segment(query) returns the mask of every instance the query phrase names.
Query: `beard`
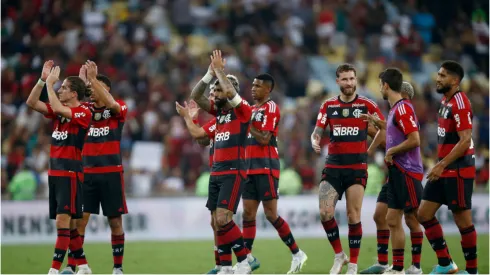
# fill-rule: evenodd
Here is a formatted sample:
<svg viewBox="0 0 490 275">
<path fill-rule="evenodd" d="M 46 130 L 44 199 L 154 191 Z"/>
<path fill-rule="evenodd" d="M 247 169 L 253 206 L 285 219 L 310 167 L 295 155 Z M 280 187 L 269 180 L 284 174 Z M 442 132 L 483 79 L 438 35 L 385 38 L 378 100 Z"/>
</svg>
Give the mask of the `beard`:
<svg viewBox="0 0 490 275">
<path fill-rule="evenodd" d="M 438 89 L 436 87 L 436 92 L 440 94 L 444 94 L 450 91 L 451 89 L 451 87 L 449 86 L 444 86 Z"/>
<path fill-rule="evenodd" d="M 227 101 L 228 100 L 223 99 L 215 98 L 215 104 L 217 108 L 222 108 L 226 105 Z"/>
<path fill-rule="evenodd" d="M 348 93 L 347 90 L 346 92 L 347 88 L 344 87 L 340 87 L 340 89 L 341 93 L 347 96 L 350 96 L 354 94 L 356 90 L 356 88 L 358 87 L 354 86 L 350 88 L 348 88 L 349 89 Z"/>
</svg>

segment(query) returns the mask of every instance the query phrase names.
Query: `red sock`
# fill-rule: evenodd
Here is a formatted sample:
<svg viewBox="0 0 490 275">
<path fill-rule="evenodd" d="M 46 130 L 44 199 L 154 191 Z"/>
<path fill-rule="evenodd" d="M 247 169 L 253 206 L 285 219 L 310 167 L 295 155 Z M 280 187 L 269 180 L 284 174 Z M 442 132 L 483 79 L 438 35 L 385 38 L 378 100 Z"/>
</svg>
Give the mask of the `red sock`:
<svg viewBox="0 0 490 275">
<path fill-rule="evenodd" d="M 423 237 L 423 232 L 415 232 L 411 233 L 412 253 L 412 264 L 416 267 L 420 269 L 420 262 L 422 247 L 423 240 L 424 236 Z"/>
<path fill-rule="evenodd" d="M 438 264 L 442 266 L 446 266 L 450 264 L 451 259 L 446 243 L 444 239 L 442 228 L 435 216 L 433 219 L 422 223 L 422 225 L 425 229 L 425 234 L 435 252 L 436 252 L 438 260 Z"/>
<path fill-rule="evenodd" d="M 82 246 L 84 243 L 85 236 L 81 234 L 80 233 L 80 237 L 82 241 Z"/>
<path fill-rule="evenodd" d="M 279 235 L 282 240 L 289 248 L 292 254 L 295 254 L 300 251 L 291 232 L 290 228 L 288 224 L 285 220 L 280 217 L 278 217 L 278 218 L 273 224 L 273 225 L 276 229 L 277 230 Z"/>
<path fill-rule="evenodd" d="M 241 230 L 240 229 L 234 222 L 235 221 L 232 221 L 227 225 L 230 226 L 230 230 L 227 232 L 225 236 L 230 244 L 238 262 L 245 260 L 249 251 L 245 246 Z"/>
<path fill-rule="evenodd" d="M 350 263 L 357 264 L 361 243 L 362 235 L 362 225 L 360 221 L 359 223 L 355 224 L 349 224 L 349 230 L 348 237 L 349 241 L 350 259 Z"/>
<path fill-rule="evenodd" d="M 392 250 L 393 254 L 393 270 L 400 271 L 402 271 L 404 267 L 404 249 L 394 249 Z"/>
<path fill-rule="evenodd" d="M 87 261 L 83 250 L 83 246 L 82 241 L 77 229 L 75 229 L 70 231 L 70 236 L 71 240 L 69 246 L 70 250 L 73 254 L 75 265 L 82 265 L 87 264 Z"/>
<path fill-rule="evenodd" d="M 471 274 L 477 274 L 477 234 L 475 230 L 474 225 L 473 225 L 460 231 L 462 238 L 461 243 L 466 262 L 466 271 Z"/>
<path fill-rule="evenodd" d="M 232 264 L 231 247 L 230 239 L 228 233 L 232 228 L 234 224 L 235 223 L 232 224 L 228 223 L 228 224 L 220 228 L 219 229 L 217 233 L 218 251 L 220 259 L 220 262 L 222 266 L 231 266 Z"/>
<path fill-rule="evenodd" d="M 322 222 L 323 227 L 327 235 L 327 237 L 333 248 L 335 253 L 337 254 L 342 252 L 343 251 L 341 241 L 340 243 L 339 234 L 339 230 L 335 218 L 332 219 L 328 221 Z"/>
<path fill-rule="evenodd" d="M 255 237 L 256 237 L 256 221 L 254 220 L 252 221 L 243 221 L 243 235 L 245 246 L 251 253 L 253 245 Z"/>
<path fill-rule="evenodd" d="M 387 265 L 388 263 L 388 251 L 390 234 L 390 230 L 377 230 L 377 244 L 378 263 L 382 265 Z"/>
<path fill-rule="evenodd" d="M 111 235 L 111 239 L 113 255 L 114 268 L 122 268 L 123 259 L 124 251 L 125 236 L 124 233 L 121 235 Z"/>
<path fill-rule="evenodd" d="M 51 267 L 57 270 L 59 270 L 65 257 L 65 256 L 70 244 L 70 230 L 67 228 L 61 228 L 57 229 L 57 237 L 53 259 Z"/>
</svg>

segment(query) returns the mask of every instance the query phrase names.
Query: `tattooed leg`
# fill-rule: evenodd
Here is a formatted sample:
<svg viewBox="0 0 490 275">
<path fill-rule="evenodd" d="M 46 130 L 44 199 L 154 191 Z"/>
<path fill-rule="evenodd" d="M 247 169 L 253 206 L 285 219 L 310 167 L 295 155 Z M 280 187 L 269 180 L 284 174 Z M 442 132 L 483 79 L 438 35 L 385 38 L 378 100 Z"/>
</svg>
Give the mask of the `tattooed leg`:
<svg viewBox="0 0 490 275">
<path fill-rule="evenodd" d="M 332 185 L 325 181 L 321 181 L 319 189 L 319 205 L 321 221 L 325 222 L 333 219 L 335 214 L 335 209 L 337 201 L 338 201 L 339 195 Z"/>
</svg>

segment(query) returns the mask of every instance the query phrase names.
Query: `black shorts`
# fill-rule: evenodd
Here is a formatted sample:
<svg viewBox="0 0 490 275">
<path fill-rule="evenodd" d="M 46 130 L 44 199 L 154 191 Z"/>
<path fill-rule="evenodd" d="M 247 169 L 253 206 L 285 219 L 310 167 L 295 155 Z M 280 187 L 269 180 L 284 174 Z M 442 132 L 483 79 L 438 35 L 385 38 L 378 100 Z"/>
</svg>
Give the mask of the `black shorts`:
<svg viewBox="0 0 490 275">
<path fill-rule="evenodd" d="M 79 219 L 83 217 L 83 213 L 82 202 L 83 198 L 82 189 L 82 183 L 79 177 L 82 177 L 81 173 L 70 172 L 66 171 L 59 171 L 58 173 L 50 174 L 48 178 L 49 198 L 49 213 L 50 219 L 56 219 L 57 214 L 69 214 L 72 219 Z M 59 173 L 64 175 L 57 174 Z"/>
<path fill-rule="evenodd" d="M 336 191 L 339 195 L 339 200 L 341 200 L 344 192 L 351 186 L 357 184 L 362 185 L 365 189 L 367 181 L 367 170 L 346 169 L 332 168 L 324 168 L 322 172 L 322 177 L 321 181 L 327 181 Z"/>
<path fill-rule="evenodd" d="M 218 208 L 224 208 L 236 213 L 245 184 L 245 179 L 239 174 L 230 174 L 226 175 L 215 175 L 210 176 L 208 191 L 208 198 L 206 206 L 210 211 L 214 211 Z"/>
<path fill-rule="evenodd" d="M 391 164 L 388 171 L 388 187 L 387 191 L 388 199 L 388 208 L 395 209 L 403 209 L 405 213 L 408 213 L 415 209 L 419 207 L 423 191 L 423 188 L 420 180 L 414 178 L 407 173 L 403 171 L 399 168 Z"/>
<path fill-rule="evenodd" d="M 99 214 L 101 205 L 103 212 L 103 216 L 114 217 L 129 213 L 128 212 L 125 196 L 124 177 L 123 172 L 113 172 L 109 173 L 99 173 L 101 174 L 86 173 L 83 188 L 83 211 L 88 213 Z"/>
<path fill-rule="evenodd" d="M 439 178 L 437 181 L 427 182 L 423 191 L 423 200 L 424 200 L 447 205 L 450 210 L 454 211 L 471 209 L 472 203 L 473 184 L 474 180 L 473 178 L 467 179 L 459 177 L 450 177 L 448 178 Z"/>
<path fill-rule="evenodd" d="M 279 180 L 271 175 L 269 174 L 257 174 L 255 175 L 248 175 L 245 185 L 242 197 L 244 199 L 260 201 L 268 201 L 274 199 L 278 199 L 278 186 Z"/>
<path fill-rule="evenodd" d="M 388 204 L 388 186 L 387 181 L 382 187 L 382 188 L 379 194 L 377 199 L 377 203 L 383 203 Z"/>
</svg>

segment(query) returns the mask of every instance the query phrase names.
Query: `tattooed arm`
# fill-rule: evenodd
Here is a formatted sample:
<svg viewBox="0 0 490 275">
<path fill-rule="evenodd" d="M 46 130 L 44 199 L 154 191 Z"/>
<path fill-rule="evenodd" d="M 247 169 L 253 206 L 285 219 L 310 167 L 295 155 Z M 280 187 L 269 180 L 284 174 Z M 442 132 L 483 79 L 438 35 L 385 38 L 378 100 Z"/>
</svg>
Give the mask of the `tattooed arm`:
<svg viewBox="0 0 490 275">
<path fill-rule="evenodd" d="M 269 142 L 272 136 L 272 132 L 268 131 L 263 131 L 256 129 L 252 124 L 250 127 L 250 132 L 252 135 L 260 144 L 265 145 L 269 144 Z"/>
<path fill-rule="evenodd" d="M 324 130 L 323 128 L 316 126 L 311 136 L 311 141 L 312 147 L 316 153 L 320 153 L 321 149 L 320 144 L 321 138 L 323 134 Z"/>
<path fill-rule="evenodd" d="M 198 104 L 200 108 L 208 112 L 212 111 L 211 110 L 211 104 L 209 100 L 204 94 L 206 88 L 213 78 L 214 78 L 215 74 L 213 69 L 212 69 L 210 65 L 206 74 L 195 86 L 192 90 L 190 97 L 193 100 Z"/>
<path fill-rule="evenodd" d="M 337 201 L 338 201 L 339 195 L 333 186 L 325 181 L 321 181 L 319 188 L 319 204 L 321 220 L 324 221 L 328 221 L 334 218 L 335 213 L 335 209 Z"/>
<path fill-rule="evenodd" d="M 203 146 L 207 146 L 210 145 L 211 140 L 207 137 L 202 138 L 196 139 L 196 141 L 199 145 Z"/>
</svg>

